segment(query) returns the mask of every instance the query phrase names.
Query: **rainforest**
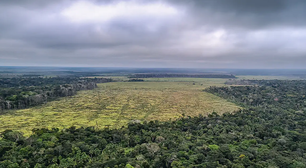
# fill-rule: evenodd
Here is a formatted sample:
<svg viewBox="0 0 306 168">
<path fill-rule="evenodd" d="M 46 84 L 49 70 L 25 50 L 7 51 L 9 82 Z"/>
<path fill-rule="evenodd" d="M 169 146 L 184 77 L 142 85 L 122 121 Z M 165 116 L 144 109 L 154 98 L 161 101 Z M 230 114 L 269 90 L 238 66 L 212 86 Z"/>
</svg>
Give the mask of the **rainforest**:
<svg viewBox="0 0 306 168">
<path fill-rule="evenodd" d="M 131 75 L 120 76 L 113 74 L 107 74 L 100 76 L 93 74 L 78 76 L 74 74 L 54 77 L 48 76 L 15 76 L 5 75 L 1 77 L 0 152 L 0 167 L 110 167 L 153 167 L 205 167 L 209 168 L 220 167 L 290 167 L 294 168 L 305 167 L 306 139 L 306 81 L 299 77 L 292 78 L 281 76 L 238 76 L 233 79 L 223 78 L 223 74 L 218 78 L 210 78 L 200 76 L 196 78 L 189 77 L 165 77 L 143 78 L 135 73 L 136 78 L 131 78 Z"/>
</svg>

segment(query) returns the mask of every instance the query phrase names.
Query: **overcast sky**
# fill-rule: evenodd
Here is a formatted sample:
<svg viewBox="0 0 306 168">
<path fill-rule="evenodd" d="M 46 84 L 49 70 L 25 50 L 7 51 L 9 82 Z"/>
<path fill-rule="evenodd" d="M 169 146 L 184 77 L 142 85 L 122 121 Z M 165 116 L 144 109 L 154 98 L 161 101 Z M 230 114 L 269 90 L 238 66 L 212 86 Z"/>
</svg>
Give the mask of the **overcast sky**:
<svg viewBox="0 0 306 168">
<path fill-rule="evenodd" d="M 0 66 L 74 66 L 97 67 L 151 67 L 198 68 L 306 68 L 306 0 L 300 0 L 79 0 L 0 0 Z"/>
</svg>

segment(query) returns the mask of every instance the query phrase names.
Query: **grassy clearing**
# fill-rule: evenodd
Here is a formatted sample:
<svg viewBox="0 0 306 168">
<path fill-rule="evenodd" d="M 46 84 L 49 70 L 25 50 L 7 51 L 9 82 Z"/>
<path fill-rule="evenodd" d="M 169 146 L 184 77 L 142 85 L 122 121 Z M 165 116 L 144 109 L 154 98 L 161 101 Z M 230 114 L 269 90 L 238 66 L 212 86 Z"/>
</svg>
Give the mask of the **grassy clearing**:
<svg viewBox="0 0 306 168">
<path fill-rule="evenodd" d="M 206 87 L 213 85 L 221 86 L 226 79 L 215 79 L 169 78 L 171 79 L 163 78 L 157 82 L 153 82 L 160 79 L 147 79 L 148 82 L 120 82 L 99 84 L 98 88 L 94 90 L 84 91 L 80 91 L 77 95 L 67 98 L 63 98 L 58 101 L 50 102 L 44 105 L 22 110 L 15 110 L 0 116 L 0 132 L 8 129 L 19 130 L 25 133 L 25 135 L 30 135 L 33 128 L 52 128 L 56 127 L 61 128 L 67 128 L 73 126 L 80 127 L 93 126 L 97 128 L 103 128 L 108 125 L 112 128 L 118 128 L 125 125 L 132 120 L 148 121 L 155 120 L 159 120 L 164 121 L 181 117 L 183 113 L 187 116 L 196 116 L 200 114 L 205 115 L 214 111 L 218 113 L 232 112 L 238 109 L 236 105 L 216 96 L 202 91 Z"/>
</svg>

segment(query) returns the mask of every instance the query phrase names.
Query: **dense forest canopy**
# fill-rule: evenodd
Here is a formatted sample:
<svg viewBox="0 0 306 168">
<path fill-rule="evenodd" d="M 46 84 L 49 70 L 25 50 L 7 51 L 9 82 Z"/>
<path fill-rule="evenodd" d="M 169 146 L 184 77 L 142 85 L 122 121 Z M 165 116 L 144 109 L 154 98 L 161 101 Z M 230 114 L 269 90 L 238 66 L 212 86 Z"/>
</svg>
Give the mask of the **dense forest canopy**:
<svg viewBox="0 0 306 168">
<path fill-rule="evenodd" d="M 256 84 L 256 86 L 248 86 L 240 87 L 242 86 L 220 87 L 211 87 L 205 90 L 207 91 L 216 94 L 221 97 L 237 102 L 241 105 L 247 105 L 264 107 L 264 108 L 277 106 L 284 109 L 305 110 L 306 106 L 306 80 L 244 80 L 240 83 Z"/>
<path fill-rule="evenodd" d="M 278 167 L 301 168 L 306 167 L 306 110 L 304 106 L 305 102 L 305 81 L 274 81 L 257 81 L 258 86 L 220 87 L 212 87 L 206 90 L 235 102 L 244 105 L 244 109 L 232 114 L 227 113 L 219 116 L 215 113 L 205 116 L 182 118 L 176 121 L 162 122 L 154 121 L 141 123 L 131 123 L 125 128 L 109 130 L 110 129 L 97 130 L 93 127 L 77 129 L 73 127 L 61 130 L 55 129 L 50 130 L 46 129 L 34 130 L 34 134 L 29 138 L 24 137 L 18 132 L 8 130 L 2 133 L 0 143 L 0 167 L 123 167 L 142 167 L 146 168 L 155 167 L 174 167 L 178 168 L 189 167 L 205 167 L 209 168 L 222 167 L 232 167 L 236 168 L 245 167 Z"/>
</svg>

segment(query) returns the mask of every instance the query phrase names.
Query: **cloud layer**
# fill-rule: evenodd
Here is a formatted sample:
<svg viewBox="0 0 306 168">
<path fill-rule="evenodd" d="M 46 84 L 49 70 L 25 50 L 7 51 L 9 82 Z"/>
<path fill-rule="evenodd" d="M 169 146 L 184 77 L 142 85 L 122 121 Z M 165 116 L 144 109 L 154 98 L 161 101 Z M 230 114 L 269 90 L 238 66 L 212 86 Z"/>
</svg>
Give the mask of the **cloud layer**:
<svg viewBox="0 0 306 168">
<path fill-rule="evenodd" d="M 212 1 L 194 0 L 154 0 L 150 1 L 140 0 L 82 0 L 78 1 L 66 0 L 43 1 L 38 0 L 8 1 L 0 1 L 0 8 L 2 15 L 0 15 L 0 65 L 72 66 L 123 67 L 154 67 L 197 68 L 305 68 L 306 58 L 306 0 L 260 0 L 256 1 L 234 0 L 216 0 Z"/>
</svg>

